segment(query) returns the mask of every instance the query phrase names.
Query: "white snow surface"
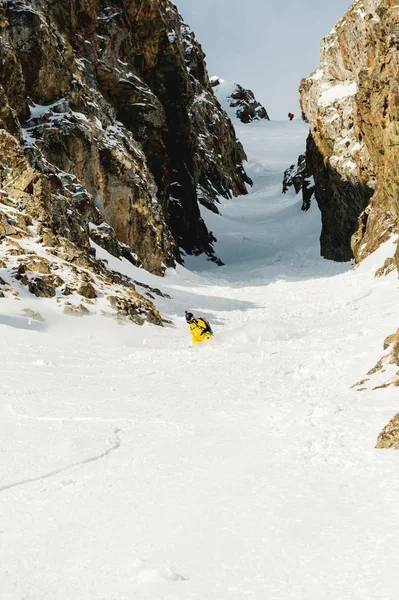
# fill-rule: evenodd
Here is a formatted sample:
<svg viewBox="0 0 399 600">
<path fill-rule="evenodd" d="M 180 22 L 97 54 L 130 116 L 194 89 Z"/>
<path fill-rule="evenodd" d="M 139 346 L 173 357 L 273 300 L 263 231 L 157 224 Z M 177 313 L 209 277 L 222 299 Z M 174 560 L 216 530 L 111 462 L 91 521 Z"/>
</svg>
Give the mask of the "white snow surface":
<svg viewBox="0 0 399 600">
<path fill-rule="evenodd" d="M 156 298 L 159 309 L 174 322 L 166 327 L 121 325 L 98 314 L 80 319 L 61 315 L 50 299 L 0 300 L 0 344 L 1 386 L 0 425 L 0 600 L 397 600 L 399 516 L 399 452 L 374 450 L 377 435 L 399 408 L 397 389 L 358 392 L 351 388 L 381 358 L 383 338 L 397 330 L 397 275 L 375 280 L 374 272 L 395 249 L 392 240 L 358 267 L 325 261 L 319 257 L 320 214 L 314 204 L 308 214 L 300 211 L 301 200 L 291 193 L 281 195 L 281 175 L 303 150 L 307 128 L 301 121 L 237 124 L 237 131 L 249 155 L 248 171 L 256 183 L 249 196 L 222 202 L 220 217 L 203 209 L 203 217 L 218 239 L 215 250 L 227 265 L 220 268 L 199 257 L 159 278 L 98 251 L 114 267 L 173 296 L 171 300 Z M 183 310 L 209 317 L 215 333 L 213 341 L 191 348 Z M 21 316 L 24 307 L 41 312 L 44 323 Z"/>
</svg>

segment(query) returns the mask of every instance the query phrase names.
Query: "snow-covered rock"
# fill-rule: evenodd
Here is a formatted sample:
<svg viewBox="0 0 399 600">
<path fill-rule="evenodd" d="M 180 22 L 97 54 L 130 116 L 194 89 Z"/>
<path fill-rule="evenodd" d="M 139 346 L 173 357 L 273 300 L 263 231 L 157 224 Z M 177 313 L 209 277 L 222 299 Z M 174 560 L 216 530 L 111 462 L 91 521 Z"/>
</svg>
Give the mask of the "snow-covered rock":
<svg viewBox="0 0 399 600">
<path fill-rule="evenodd" d="M 104 222 L 110 226 L 119 242 L 127 246 L 145 268 L 156 273 L 162 273 L 185 253 L 205 253 L 215 260 L 212 245 L 214 237 L 207 229 L 200 215 L 199 202 L 215 207 L 219 196 L 229 197 L 247 193 L 248 178 L 243 167 L 245 154 L 230 122 L 216 100 L 207 74 L 202 50 L 193 33 L 170 1 L 134 0 L 125 5 L 111 2 L 104 6 L 95 1 L 50 3 L 45 0 L 33 0 L 28 3 L 11 0 L 0 5 L 0 126 L 3 133 L 13 137 L 35 176 L 63 189 L 72 198 L 70 220 L 84 207 L 90 218 L 79 225 L 87 229 L 90 222 L 98 225 Z M 3 135 L 0 141 L 0 187 L 10 192 L 14 178 L 7 156 L 10 140 Z M 44 212 L 47 220 L 53 197 L 50 192 Z M 52 226 L 57 235 L 65 234 L 67 229 L 56 229 L 53 221 Z"/>
<path fill-rule="evenodd" d="M 324 40 L 321 47 L 321 65 L 311 76 L 303 80 L 300 88 L 302 109 L 310 125 L 310 134 L 307 153 L 307 161 L 315 180 L 316 196 L 323 218 L 321 242 L 322 255 L 333 260 L 362 260 L 397 231 L 399 173 L 397 167 L 397 158 L 399 106 L 399 89 L 397 83 L 399 69 L 397 57 L 399 14 L 397 3 L 390 0 L 356 0 Z"/>
<path fill-rule="evenodd" d="M 252 91 L 244 88 L 238 84 L 229 82 L 216 76 L 212 76 L 211 81 L 215 93 L 222 107 L 227 113 L 233 121 L 237 118 L 244 123 L 250 123 L 261 119 L 270 120 L 266 110 L 256 99 Z"/>
<path fill-rule="evenodd" d="M 299 156 L 297 164 L 293 164 L 285 171 L 283 179 L 283 193 L 285 194 L 291 186 L 295 189 L 296 194 L 302 193 L 302 197 L 303 201 L 302 206 L 302 210 L 305 211 L 309 210 L 314 192 L 314 185 L 313 178 L 309 175 L 309 171 L 305 154 Z"/>
</svg>

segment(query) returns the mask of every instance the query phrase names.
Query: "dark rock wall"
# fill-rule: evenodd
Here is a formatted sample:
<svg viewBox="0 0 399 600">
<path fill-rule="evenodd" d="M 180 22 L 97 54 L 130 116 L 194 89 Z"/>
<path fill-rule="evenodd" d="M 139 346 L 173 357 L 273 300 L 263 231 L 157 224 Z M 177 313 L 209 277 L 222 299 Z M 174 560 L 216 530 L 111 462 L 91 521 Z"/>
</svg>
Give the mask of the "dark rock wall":
<svg viewBox="0 0 399 600">
<path fill-rule="evenodd" d="M 202 49 L 169 0 L 32 0 L 28 2 L 9 0 L 0 6 L 0 125 L 17 139 L 33 167 L 40 173 L 49 169 L 63 181 L 73 175 L 86 192 L 97 222 L 104 220 L 113 227 L 119 240 L 129 246 L 147 269 L 160 273 L 180 256 L 180 248 L 189 253 L 206 253 L 213 258 L 212 237 L 200 216 L 198 200 L 214 210 L 218 194 L 228 197 L 245 193 L 248 180 L 242 167 L 245 154 L 235 135 L 233 127 L 215 98 L 207 75 Z"/>
</svg>

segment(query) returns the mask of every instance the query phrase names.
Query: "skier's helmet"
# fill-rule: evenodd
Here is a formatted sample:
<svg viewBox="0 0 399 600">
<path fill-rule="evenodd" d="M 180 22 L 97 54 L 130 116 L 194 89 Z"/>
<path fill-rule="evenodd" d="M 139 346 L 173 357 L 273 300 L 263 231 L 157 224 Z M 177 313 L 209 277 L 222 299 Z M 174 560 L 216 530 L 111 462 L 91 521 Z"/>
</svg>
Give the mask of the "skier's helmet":
<svg viewBox="0 0 399 600">
<path fill-rule="evenodd" d="M 187 323 L 189 323 L 193 320 L 194 316 L 191 312 L 189 312 L 185 311 L 185 316 Z"/>
</svg>

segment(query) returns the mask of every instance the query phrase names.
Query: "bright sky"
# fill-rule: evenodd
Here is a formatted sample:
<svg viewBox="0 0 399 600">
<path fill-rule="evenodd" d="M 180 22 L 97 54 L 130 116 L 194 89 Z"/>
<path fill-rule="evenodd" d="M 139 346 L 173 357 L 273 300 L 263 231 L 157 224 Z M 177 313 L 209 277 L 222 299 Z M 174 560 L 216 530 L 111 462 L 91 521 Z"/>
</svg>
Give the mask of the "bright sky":
<svg viewBox="0 0 399 600">
<path fill-rule="evenodd" d="M 324 0 L 244 0 L 173 0 L 180 12 L 196 34 L 205 51 L 209 75 L 216 75 L 240 84 L 253 90 L 258 100 L 265 105 L 271 119 L 284 119 L 289 111 L 300 116 L 298 88 L 300 81 L 318 67 L 320 45 L 323 38 L 350 6 L 351 0 L 335 0 L 331 2 Z"/>
</svg>

